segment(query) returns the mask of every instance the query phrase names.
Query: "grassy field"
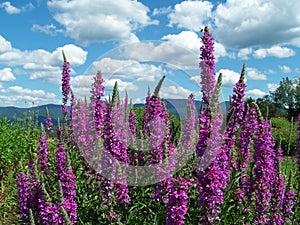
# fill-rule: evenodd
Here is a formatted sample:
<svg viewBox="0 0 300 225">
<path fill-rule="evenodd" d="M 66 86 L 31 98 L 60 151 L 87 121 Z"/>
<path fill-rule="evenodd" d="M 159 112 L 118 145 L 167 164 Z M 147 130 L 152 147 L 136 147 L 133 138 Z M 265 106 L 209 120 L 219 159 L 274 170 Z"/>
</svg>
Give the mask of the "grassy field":
<svg viewBox="0 0 300 225">
<path fill-rule="evenodd" d="M 40 134 L 40 130 L 37 125 L 32 116 L 25 115 L 24 119 L 20 119 L 12 121 L 5 119 L 0 120 L 0 176 L 1 180 L 0 191 L 0 224 L 4 225 L 13 224 L 21 224 L 21 215 L 19 214 L 18 199 L 18 194 L 16 186 L 16 177 L 18 173 L 23 170 L 27 170 L 27 161 L 29 158 L 30 154 L 35 154 Z M 149 197 L 154 189 L 150 187 L 145 191 L 139 192 L 133 186 L 132 191 L 132 198 L 136 200 L 133 206 L 129 210 L 128 217 L 136 217 L 138 214 L 147 212 L 152 215 L 151 219 L 155 218 L 152 216 L 157 214 L 156 210 L 152 205 L 147 206 L 143 200 Z M 282 166 L 282 170 L 287 178 L 291 172 L 294 187 L 296 187 L 296 174 L 297 168 L 296 163 L 296 157 L 284 157 Z M 83 211 L 78 213 L 79 215 L 83 215 L 88 212 L 87 208 L 81 205 L 78 209 Z M 191 217 L 192 213 L 197 213 L 196 209 L 190 209 L 187 217 Z M 94 223 L 80 222 L 79 220 L 78 224 L 96 224 Z M 165 212 L 165 208 L 161 208 L 161 213 Z M 190 205 L 194 205 L 193 200 L 192 199 Z M 100 213 L 93 210 L 91 211 L 95 213 Z M 83 188 L 79 184 L 79 188 Z M 193 199 L 195 197 L 189 196 Z M 194 219 L 190 219 L 191 222 Z M 89 189 L 93 186 L 91 185 Z"/>
</svg>

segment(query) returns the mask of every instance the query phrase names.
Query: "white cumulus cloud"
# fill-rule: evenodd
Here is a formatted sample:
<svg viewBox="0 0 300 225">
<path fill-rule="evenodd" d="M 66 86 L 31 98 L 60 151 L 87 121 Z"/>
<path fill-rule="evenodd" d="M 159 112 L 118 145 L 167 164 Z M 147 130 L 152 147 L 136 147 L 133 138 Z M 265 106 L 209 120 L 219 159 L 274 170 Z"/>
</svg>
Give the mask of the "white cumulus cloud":
<svg viewBox="0 0 300 225">
<path fill-rule="evenodd" d="M 1 70 L 0 71 L 0 82 L 11 82 L 15 80 L 16 79 L 13 73 L 12 74 L 12 69 L 10 68 L 5 68 Z"/>
<path fill-rule="evenodd" d="M 267 80 L 267 76 L 263 73 L 258 70 L 259 69 L 253 68 L 248 68 L 247 71 L 247 75 L 246 75 L 249 79 L 254 80 Z"/>
<path fill-rule="evenodd" d="M 286 47 L 282 47 L 277 45 L 269 48 L 261 48 L 255 51 L 253 55 L 254 57 L 259 59 L 269 57 L 271 56 L 279 58 L 284 58 L 288 57 L 293 56 L 296 54 L 294 50 L 290 48 Z"/>
<path fill-rule="evenodd" d="M 177 25 L 178 28 L 186 28 L 193 31 L 199 31 L 203 26 L 208 24 L 207 23 L 212 15 L 212 11 L 213 5 L 211 2 L 207 1 L 193 1 L 187 0 L 189 1 L 182 1 L 182 2 L 175 5 L 173 10 L 168 16 L 170 21 L 169 24 L 170 26 Z"/>
<path fill-rule="evenodd" d="M 299 17 L 300 5 L 298 0 L 278 0 L 274 1 L 264 0 L 228 0 L 225 2 L 219 4 L 214 12 L 214 22 L 216 27 L 215 32 L 217 39 L 227 47 L 239 49 L 261 46 L 267 48 L 274 45 L 278 45 L 296 43 L 300 44 L 300 19 Z"/>
<path fill-rule="evenodd" d="M 280 65 L 278 66 L 280 70 L 284 73 L 291 73 L 292 71 L 290 67 L 285 65 Z"/>
<path fill-rule="evenodd" d="M 259 89 L 254 89 L 246 91 L 246 96 L 248 97 L 259 98 L 264 96 L 268 94 L 268 93 L 265 92 Z"/>
<path fill-rule="evenodd" d="M 239 81 L 240 75 L 240 74 L 232 70 L 228 69 L 222 69 L 216 74 L 222 73 L 222 86 L 226 87 L 233 88 L 234 85 Z"/>
<path fill-rule="evenodd" d="M 136 30 L 152 24 L 157 24 L 159 21 L 154 21 L 147 15 L 150 11 L 148 7 L 137 1 L 123 0 L 116 1 L 106 0 L 97 1 L 89 0 L 75 0 L 71 1 L 65 0 L 52 0 L 47 3 L 48 7 L 52 12 L 54 16 L 54 19 L 64 27 L 67 35 L 74 39 L 78 42 L 84 44 L 88 44 L 92 42 L 111 40 L 125 40 L 131 37 L 131 34 Z"/>
<path fill-rule="evenodd" d="M 19 14 L 21 11 L 22 10 L 12 5 L 10 2 L 6 1 L 7 2 L 4 2 L 0 4 L 0 8 L 2 8 L 7 12 L 5 13 L 12 14 Z"/>
</svg>

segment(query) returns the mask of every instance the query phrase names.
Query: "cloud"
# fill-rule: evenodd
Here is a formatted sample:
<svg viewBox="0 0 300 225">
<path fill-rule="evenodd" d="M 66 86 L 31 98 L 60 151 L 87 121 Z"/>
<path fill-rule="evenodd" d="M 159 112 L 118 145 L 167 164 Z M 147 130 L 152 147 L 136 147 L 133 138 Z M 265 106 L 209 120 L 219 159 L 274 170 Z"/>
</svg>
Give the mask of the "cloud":
<svg viewBox="0 0 300 225">
<path fill-rule="evenodd" d="M 189 69 L 194 69 L 199 67 L 198 54 L 190 50 L 182 45 L 178 45 L 168 41 L 147 41 L 121 47 L 120 52 L 121 52 L 121 56 L 127 59 L 138 61 L 149 61 L 167 64 L 169 68 L 186 70 Z"/>
<path fill-rule="evenodd" d="M 193 76 L 189 79 L 199 85 L 201 84 L 201 75 L 195 75 L 197 76 Z"/>
<path fill-rule="evenodd" d="M 183 31 L 177 34 L 169 34 L 162 37 L 161 39 L 168 42 L 185 48 L 196 53 L 199 53 L 199 49 L 201 45 L 201 40 L 195 32 L 191 31 Z"/>
<path fill-rule="evenodd" d="M 261 91 L 263 90 L 257 89 L 254 89 L 246 91 L 246 96 L 248 97 L 259 98 L 264 96 L 268 94 L 268 93 Z"/>
<path fill-rule="evenodd" d="M 116 79 L 129 80 L 134 81 L 138 79 L 139 81 L 146 80 L 150 77 L 160 77 L 164 73 L 166 73 L 161 66 L 157 66 L 150 63 L 142 63 L 138 61 L 134 60 L 122 60 L 105 57 L 99 60 L 95 61 L 89 69 L 87 73 L 90 75 L 96 75 L 97 71 L 101 71 L 102 75 L 106 80 L 111 79 Z"/>
<path fill-rule="evenodd" d="M 275 46 L 270 47 L 272 48 L 262 48 L 255 51 L 253 55 L 254 57 L 259 59 L 269 57 L 271 56 L 279 58 L 284 58 L 288 57 L 293 56 L 296 54 L 294 50 L 286 47 L 282 47 L 277 45 Z"/>
<path fill-rule="evenodd" d="M 116 1 L 102 0 L 101 3 L 90 0 L 75 0 L 71 1 L 65 0 L 52 0 L 47 3 L 49 10 L 54 14 L 54 19 L 64 27 L 68 36 L 74 39 L 79 43 L 86 45 L 93 42 L 112 40 L 125 40 L 130 38 L 132 33 L 137 30 L 149 25 L 158 24 L 158 21 L 154 21 L 148 16 L 149 8 L 137 1 L 123 0 Z"/>
<path fill-rule="evenodd" d="M 0 97 L 1 105 L 21 105 L 27 102 L 34 102 L 35 105 L 41 105 L 50 103 L 59 104 L 59 100 L 56 99 L 56 95 L 54 93 L 48 92 L 43 91 L 45 90 L 40 90 L 30 89 L 19 86 L 11 86 L 9 87 L 1 90 L 0 93 Z"/>
<path fill-rule="evenodd" d="M 188 97 L 188 96 L 193 92 L 180 86 L 163 86 L 160 92 L 160 97 L 167 99 L 187 99 Z"/>
<path fill-rule="evenodd" d="M 11 82 L 15 80 L 16 79 L 12 72 L 12 69 L 10 68 L 5 68 L 1 70 L 0 71 L 0 82 Z"/>
<path fill-rule="evenodd" d="M 157 8 L 156 7 L 153 11 L 152 15 L 155 16 L 167 14 L 171 12 L 172 10 L 171 6 L 168 7 Z"/>
<path fill-rule="evenodd" d="M 58 48 L 52 52 L 47 51 L 43 49 L 38 49 L 30 51 L 28 50 L 21 51 L 21 50 L 13 48 L 9 42 L 5 40 L 1 35 L 0 38 L 0 64 L 4 64 L 12 66 L 25 65 L 23 64 L 29 63 L 46 64 L 50 66 L 62 66 L 62 50 L 64 50 L 68 61 L 75 67 L 84 64 L 88 53 L 81 48 L 77 46 L 72 44 L 68 44 Z"/>
<path fill-rule="evenodd" d="M 247 75 L 246 75 L 249 79 L 254 80 L 267 80 L 267 78 L 265 74 L 261 73 L 258 69 L 254 68 L 248 68 L 247 71 Z"/>
<path fill-rule="evenodd" d="M 91 94 L 90 93 L 93 81 L 93 75 L 78 75 L 80 76 L 72 77 L 71 79 L 71 83 L 72 89 L 76 97 L 77 98 L 81 99 L 85 97 L 89 98 Z M 105 91 L 106 95 L 111 94 L 116 81 L 118 84 L 118 88 L 120 92 L 124 92 L 125 90 L 135 92 L 139 90 L 139 86 L 133 82 L 131 82 L 125 81 L 117 78 L 113 78 L 111 79 L 107 79 L 103 84 L 105 87 Z"/>
<path fill-rule="evenodd" d="M 232 70 L 228 69 L 222 69 L 216 74 L 222 73 L 222 86 L 226 87 L 233 88 L 234 85 L 239 81 L 240 75 L 240 74 Z"/>
<path fill-rule="evenodd" d="M 183 31 L 178 34 L 169 34 L 162 37 L 162 40 L 166 40 L 170 43 L 186 48 L 188 50 L 192 51 L 196 54 L 200 54 L 199 50 L 202 44 L 201 38 L 194 32 L 190 31 Z M 227 52 L 225 48 L 221 43 L 217 42 L 215 42 L 214 46 L 215 48 L 214 55 L 217 61 L 220 57 L 230 56 Z"/>
<path fill-rule="evenodd" d="M 271 91 L 271 92 L 276 90 L 279 86 L 278 84 L 270 83 L 268 83 L 267 86 L 268 90 Z"/>
<path fill-rule="evenodd" d="M 63 31 L 62 29 L 57 29 L 57 27 L 56 26 L 52 24 L 48 24 L 43 26 L 41 26 L 37 24 L 33 24 L 31 30 L 34 31 L 35 31 L 47 34 L 48 35 L 54 36 L 58 33 L 64 32 Z"/>
<path fill-rule="evenodd" d="M 8 2 L 4 2 L 0 4 L 0 8 L 2 8 L 7 12 L 5 13 L 12 14 L 17 14 L 21 13 L 21 9 L 18 8 L 12 5 L 11 4 L 11 3 L 7 1 Z"/>
<path fill-rule="evenodd" d="M 291 44 L 300 43 L 300 21 L 299 17 L 300 5 L 298 0 L 292 0 L 288 1 L 282 0 L 273 1 L 265 0 L 259 0 L 255 1 L 251 0 L 229 0 L 224 3 L 219 4 L 214 12 L 214 23 L 216 27 L 214 31 L 216 38 L 227 47 L 239 49 L 261 46 L 267 48 L 273 45 Z"/>
<path fill-rule="evenodd" d="M 170 20 L 169 24 L 170 26 L 177 25 L 178 28 L 185 28 L 194 31 L 198 31 L 206 25 L 209 21 L 212 15 L 212 11 L 213 5 L 211 2 L 207 1 L 184 1 L 180 3 L 175 5 L 173 10 L 168 16 L 169 20 Z"/>
<path fill-rule="evenodd" d="M 12 15 L 13 14 L 19 14 L 19 13 L 28 11 L 34 8 L 33 4 L 31 3 L 25 4 L 27 5 L 20 7 L 22 8 L 18 8 L 12 5 L 11 2 L 7 1 L 6 2 L 0 3 L 0 8 L 3 8 L 6 12 L 7 13 Z"/>
<path fill-rule="evenodd" d="M 281 72 L 286 73 L 291 73 L 292 72 L 291 68 L 285 65 L 280 65 L 278 66 L 281 71 Z"/>
<path fill-rule="evenodd" d="M 5 52 L 10 51 L 12 50 L 12 46 L 10 42 L 6 40 L 3 36 L 0 35 L 0 54 Z"/>
<path fill-rule="evenodd" d="M 248 54 L 249 55 L 252 54 L 253 51 L 252 48 L 244 48 L 240 50 L 239 50 L 238 54 L 238 58 L 245 60 L 248 60 L 249 58 Z"/>
<path fill-rule="evenodd" d="M 0 63 L 9 66 L 23 66 L 22 74 L 29 74 L 30 79 L 38 79 L 47 81 L 53 83 L 60 83 L 61 66 L 63 62 L 62 55 L 62 50 L 64 51 L 68 61 L 71 63 L 72 67 L 76 67 L 84 64 L 88 53 L 81 48 L 77 46 L 72 44 L 68 44 L 64 46 L 58 48 L 51 52 L 41 49 L 31 50 L 33 51 L 25 50 L 22 51 L 12 47 L 11 43 L 4 38 L 0 34 Z"/>
<path fill-rule="evenodd" d="M 157 66 L 150 63 L 143 63 L 133 60 L 126 60 L 114 59 L 107 57 L 94 61 L 90 67 L 85 73 L 85 75 L 76 76 L 71 78 L 71 84 L 73 88 L 75 95 L 81 98 L 85 96 L 90 96 L 89 92 L 93 82 L 93 76 L 96 75 L 97 71 L 101 71 L 102 76 L 106 82 L 104 84 L 107 92 L 110 93 L 111 92 L 116 81 L 118 82 L 118 86 L 121 92 L 122 91 L 126 90 L 132 93 L 134 99 L 141 96 L 146 93 L 146 89 L 149 82 L 153 83 L 164 74 L 169 73 L 160 66 Z"/>
</svg>

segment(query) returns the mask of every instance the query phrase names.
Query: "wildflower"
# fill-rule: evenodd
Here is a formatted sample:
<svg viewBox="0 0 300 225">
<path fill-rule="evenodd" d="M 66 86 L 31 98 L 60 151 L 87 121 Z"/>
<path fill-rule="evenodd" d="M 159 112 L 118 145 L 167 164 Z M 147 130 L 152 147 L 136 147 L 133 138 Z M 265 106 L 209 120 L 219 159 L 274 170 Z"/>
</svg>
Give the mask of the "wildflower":
<svg viewBox="0 0 300 225">
<path fill-rule="evenodd" d="M 62 76 L 62 93 L 63 97 L 62 101 L 63 105 L 61 107 L 64 117 L 64 122 L 66 122 L 66 118 L 68 111 L 67 107 L 66 105 L 69 97 L 70 91 L 70 64 L 71 63 L 67 62 L 64 52 L 62 52 L 63 54 L 64 61 L 63 65 Z"/>
<path fill-rule="evenodd" d="M 47 140 L 48 136 L 47 133 L 44 132 L 38 142 L 37 154 L 38 158 L 38 163 L 40 170 L 41 173 L 48 174 L 49 172 L 48 155 L 48 145 Z"/>
<path fill-rule="evenodd" d="M 187 112 L 186 117 L 184 123 L 183 132 L 181 140 L 182 144 L 182 152 L 188 155 L 183 156 L 186 157 L 191 153 L 194 135 L 195 121 L 195 104 L 194 95 L 192 94 L 188 97 L 187 108 Z M 182 157 L 181 153 L 176 153 L 178 154 L 177 157 L 178 159 Z"/>
<path fill-rule="evenodd" d="M 102 77 L 101 72 L 98 72 L 96 76 L 94 77 L 94 81 L 92 85 L 91 95 L 90 100 L 91 100 L 90 109 L 92 113 L 93 111 L 96 130 L 98 133 L 99 134 L 101 133 L 103 120 L 104 120 L 104 103 L 101 99 L 104 95 L 104 91 L 105 89 L 103 85 L 104 81 L 104 80 Z"/>
<path fill-rule="evenodd" d="M 257 138 L 254 143 L 255 145 L 255 151 L 253 156 L 256 167 L 254 169 L 255 178 L 254 179 L 254 189 L 256 197 L 255 205 L 254 218 L 256 224 L 265 223 L 267 222 L 267 211 L 270 203 L 271 197 L 271 187 L 276 177 L 274 169 L 274 162 L 275 154 L 273 149 L 275 145 L 273 138 L 270 131 L 270 124 L 264 119 L 258 126 Z"/>
<path fill-rule="evenodd" d="M 284 194 L 282 203 L 281 208 L 281 212 L 283 216 L 283 221 L 287 222 L 285 223 L 289 223 L 291 222 L 290 218 L 292 213 L 292 209 L 294 205 L 295 195 L 295 191 L 294 193 L 293 186 L 291 180 L 291 173 L 289 176 L 288 182 L 284 191 Z"/>
<path fill-rule="evenodd" d="M 202 98 L 204 103 L 208 104 L 211 100 L 216 82 L 215 79 L 215 58 L 213 53 L 214 51 L 214 39 L 210 33 L 209 32 L 208 27 L 205 27 L 204 32 L 204 34 L 201 39 L 203 45 L 200 49 L 201 53 L 200 57 L 201 61 L 200 63 L 201 73 L 201 79 L 202 93 L 203 97 Z"/>
<path fill-rule="evenodd" d="M 20 212 L 24 223 L 29 223 L 29 209 L 31 193 L 31 186 L 29 182 L 29 176 L 23 173 L 20 173 L 17 177 L 17 181 L 18 195 Z"/>
<path fill-rule="evenodd" d="M 187 206 L 188 202 L 188 197 L 187 192 L 191 184 L 190 182 L 186 181 L 181 177 L 176 178 L 178 179 L 172 178 L 171 181 L 171 186 L 170 184 L 167 190 L 169 195 L 168 205 L 167 203 L 166 225 L 170 225 L 180 225 L 184 224 L 184 217 L 188 210 Z"/>
<path fill-rule="evenodd" d="M 67 157 L 65 149 L 64 144 L 61 139 L 61 128 L 58 128 L 58 141 L 56 147 L 56 173 L 58 178 L 61 183 L 64 200 L 63 205 L 73 225 L 74 224 L 75 224 L 77 220 L 76 212 L 77 208 L 77 205 L 75 201 L 76 193 L 76 185 L 75 180 L 76 176 L 73 172 L 71 165 L 69 161 L 67 163 Z"/>
</svg>

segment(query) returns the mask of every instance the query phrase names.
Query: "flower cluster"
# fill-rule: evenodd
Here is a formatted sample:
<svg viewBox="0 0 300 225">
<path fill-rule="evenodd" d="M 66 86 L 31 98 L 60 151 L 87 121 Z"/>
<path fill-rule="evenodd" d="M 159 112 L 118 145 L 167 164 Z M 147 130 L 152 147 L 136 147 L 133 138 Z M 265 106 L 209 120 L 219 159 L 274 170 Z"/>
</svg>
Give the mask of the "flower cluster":
<svg viewBox="0 0 300 225">
<path fill-rule="evenodd" d="M 254 219 L 256 224 L 267 223 L 267 213 L 271 198 L 271 188 L 273 184 L 276 179 L 276 175 L 277 171 L 274 171 L 274 158 L 276 158 L 274 150 L 274 141 L 270 131 L 270 125 L 265 119 L 258 125 L 257 138 L 254 143 L 255 147 L 255 151 L 253 156 L 256 167 L 254 169 L 255 178 L 254 181 L 254 190 L 256 199 L 255 204 Z"/>
<path fill-rule="evenodd" d="M 20 212 L 23 218 L 23 220 L 25 223 L 29 223 L 29 207 L 31 199 L 30 200 L 31 195 L 32 197 L 30 189 L 29 179 L 28 175 L 24 174 L 25 173 L 21 173 L 17 176 L 17 180 L 18 196 Z"/>
<path fill-rule="evenodd" d="M 65 60 L 65 56 L 64 59 L 62 74 L 62 93 L 63 97 L 62 102 L 63 104 L 61 108 L 65 116 L 68 112 L 67 106 L 66 105 L 69 97 L 70 91 L 70 63 Z"/>
<path fill-rule="evenodd" d="M 90 107 L 90 111 L 94 113 L 94 120 L 92 121 L 95 121 L 96 130 L 100 136 L 102 129 L 102 125 L 104 118 L 104 103 L 101 99 L 104 95 L 104 91 L 105 89 L 103 85 L 104 80 L 102 77 L 101 72 L 98 72 L 96 76 L 95 75 L 94 80 L 91 91 L 91 95 L 90 100 L 91 100 Z"/>
<path fill-rule="evenodd" d="M 201 78 L 202 92 L 203 96 L 202 98 L 204 103 L 208 104 L 212 97 L 214 89 L 216 83 L 215 78 L 215 58 L 213 53 L 214 51 L 214 43 L 213 41 L 214 39 L 208 30 L 208 27 L 205 27 L 204 32 L 204 34 L 201 39 L 203 44 L 201 48 L 200 49 L 201 53 L 200 57 L 201 61 L 200 63 L 201 73 Z"/>
<path fill-rule="evenodd" d="M 40 139 L 39 138 L 37 151 L 38 159 L 38 163 L 40 167 L 40 172 L 48 174 L 49 173 L 48 156 L 48 145 L 47 140 L 48 136 L 47 133 L 44 133 Z"/>
</svg>

